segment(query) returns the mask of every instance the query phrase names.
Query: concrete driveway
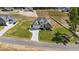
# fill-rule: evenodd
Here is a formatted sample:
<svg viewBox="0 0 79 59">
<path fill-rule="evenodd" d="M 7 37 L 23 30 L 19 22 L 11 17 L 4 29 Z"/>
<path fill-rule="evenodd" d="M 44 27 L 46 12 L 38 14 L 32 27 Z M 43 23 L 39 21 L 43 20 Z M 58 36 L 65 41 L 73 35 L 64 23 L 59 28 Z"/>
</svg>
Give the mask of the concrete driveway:
<svg viewBox="0 0 79 59">
<path fill-rule="evenodd" d="M 2 36 L 9 30 L 15 26 L 17 24 L 7 24 L 7 26 L 3 26 L 5 27 L 0 31 L 0 36 Z"/>
</svg>

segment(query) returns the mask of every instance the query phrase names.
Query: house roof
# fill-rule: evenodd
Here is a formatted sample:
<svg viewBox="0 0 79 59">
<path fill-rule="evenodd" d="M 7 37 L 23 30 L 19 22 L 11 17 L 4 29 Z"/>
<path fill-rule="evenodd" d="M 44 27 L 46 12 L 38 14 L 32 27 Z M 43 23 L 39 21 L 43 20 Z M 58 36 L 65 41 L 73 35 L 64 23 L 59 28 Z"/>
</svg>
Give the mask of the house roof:
<svg viewBox="0 0 79 59">
<path fill-rule="evenodd" d="M 9 21 L 9 19 L 15 20 L 14 19 L 14 17 L 10 15 L 8 15 L 0 14 L 0 18 L 2 18 L 5 22 Z"/>
<path fill-rule="evenodd" d="M 44 17 L 39 17 L 32 22 L 34 22 L 38 21 L 40 24 L 41 22 L 45 24 L 46 23 L 52 24 L 50 23 L 52 22 L 48 21 L 50 20 Z"/>
<path fill-rule="evenodd" d="M 1 18 L 0 19 L 0 26 L 6 26 L 6 22 Z"/>
<path fill-rule="evenodd" d="M 39 17 L 35 20 L 34 20 L 32 25 L 31 26 L 32 29 L 46 29 L 51 28 L 51 25 L 46 18 L 42 17 Z"/>
</svg>

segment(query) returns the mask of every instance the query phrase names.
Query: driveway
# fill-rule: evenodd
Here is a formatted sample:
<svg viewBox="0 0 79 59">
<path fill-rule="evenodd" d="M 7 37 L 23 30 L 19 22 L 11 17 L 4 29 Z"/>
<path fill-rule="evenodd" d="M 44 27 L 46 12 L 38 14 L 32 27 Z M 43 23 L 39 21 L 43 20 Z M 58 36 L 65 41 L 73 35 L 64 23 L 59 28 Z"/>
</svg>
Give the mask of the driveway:
<svg viewBox="0 0 79 59">
<path fill-rule="evenodd" d="M 7 24 L 7 26 L 3 26 L 5 27 L 0 31 L 0 36 L 3 36 L 5 33 L 6 32 L 10 29 L 14 27 L 16 24 Z"/>
<path fill-rule="evenodd" d="M 28 30 L 32 33 L 32 37 L 31 40 L 38 42 L 39 42 L 39 38 L 38 40 L 39 36 L 39 30 Z"/>
</svg>

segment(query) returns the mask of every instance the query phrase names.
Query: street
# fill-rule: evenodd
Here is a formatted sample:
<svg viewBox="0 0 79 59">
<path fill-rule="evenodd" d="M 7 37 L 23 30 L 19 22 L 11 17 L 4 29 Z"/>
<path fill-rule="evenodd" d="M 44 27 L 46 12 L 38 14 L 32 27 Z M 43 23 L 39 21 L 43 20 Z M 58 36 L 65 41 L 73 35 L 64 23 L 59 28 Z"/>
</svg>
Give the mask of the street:
<svg viewBox="0 0 79 59">
<path fill-rule="evenodd" d="M 79 45 L 73 44 L 69 44 L 66 46 L 65 46 L 62 44 L 49 43 L 41 42 L 37 42 L 29 40 L 25 40 L 14 38 L 5 37 L 1 37 L 0 40 L 0 42 L 12 44 L 14 44 L 26 46 L 36 47 L 41 48 L 48 49 L 50 52 L 50 50 L 53 51 L 79 51 Z"/>
</svg>

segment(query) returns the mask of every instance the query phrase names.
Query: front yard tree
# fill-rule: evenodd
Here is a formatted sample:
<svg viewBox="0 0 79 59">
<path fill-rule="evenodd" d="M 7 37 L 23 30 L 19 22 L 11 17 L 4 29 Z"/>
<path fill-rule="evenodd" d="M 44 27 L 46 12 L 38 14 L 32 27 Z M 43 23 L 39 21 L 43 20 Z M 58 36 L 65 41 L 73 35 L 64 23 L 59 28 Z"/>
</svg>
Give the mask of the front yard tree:
<svg viewBox="0 0 79 59">
<path fill-rule="evenodd" d="M 77 7 L 78 11 L 78 17 L 79 15 L 79 7 Z"/>
<path fill-rule="evenodd" d="M 63 43 L 65 45 L 69 42 L 70 42 L 69 38 L 70 38 L 67 34 L 63 34 L 59 32 L 55 33 L 55 35 L 53 39 L 51 40 L 57 43 L 58 44 L 59 43 Z"/>
</svg>

